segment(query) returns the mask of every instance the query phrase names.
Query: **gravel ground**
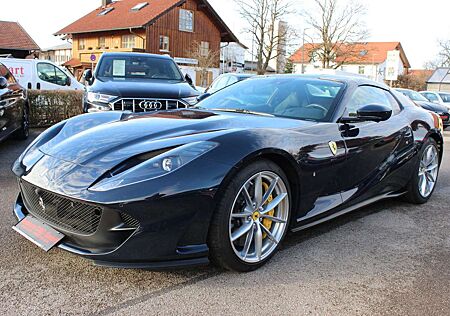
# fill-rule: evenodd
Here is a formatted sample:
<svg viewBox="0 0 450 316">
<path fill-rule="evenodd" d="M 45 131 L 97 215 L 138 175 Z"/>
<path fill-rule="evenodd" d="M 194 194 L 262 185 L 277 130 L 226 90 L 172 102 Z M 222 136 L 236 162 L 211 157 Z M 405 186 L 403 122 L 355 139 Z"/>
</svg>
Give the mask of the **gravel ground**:
<svg viewBox="0 0 450 316">
<path fill-rule="evenodd" d="M 100 268 L 83 259 L 56 249 L 45 253 L 12 230 L 15 220 L 11 213 L 17 192 L 16 183 L 9 167 L 27 144 L 10 140 L 0 145 L 0 315 L 94 315 L 202 314 L 245 315 L 258 313 L 292 315 L 312 314 L 355 315 L 450 315 L 450 164 L 448 160 L 450 151 L 447 147 L 437 189 L 432 199 L 424 206 L 414 206 L 395 200 L 378 203 L 303 232 L 288 236 L 281 251 L 268 265 L 257 271 L 246 274 L 229 273 L 206 267 L 181 271 L 157 272 Z M 34 130 L 32 136 L 36 136 L 40 130 Z M 450 133 L 447 132 L 446 140 L 450 140 Z"/>
</svg>

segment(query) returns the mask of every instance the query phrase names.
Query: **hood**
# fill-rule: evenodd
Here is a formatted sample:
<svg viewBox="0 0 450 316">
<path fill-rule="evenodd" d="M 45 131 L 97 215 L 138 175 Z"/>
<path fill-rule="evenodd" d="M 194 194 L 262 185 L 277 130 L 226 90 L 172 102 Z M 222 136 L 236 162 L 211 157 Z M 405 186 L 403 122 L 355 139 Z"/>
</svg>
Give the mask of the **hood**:
<svg viewBox="0 0 450 316">
<path fill-rule="evenodd" d="M 135 155 L 196 141 L 209 140 L 227 133 L 243 129 L 272 128 L 295 128 L 310 126 L 317 123 L 281 118 L 267 117 L 234 113 L 214 112 L 198 110 L 178 110 L 173 111 L 123 115 L 117 120 L 97 125 L 84 124 L 84 129 L 74 130 L 72 125 L 78 125 L 84 116 L 80 116 L 68 121 L 60 133 L 48 142 L 40 147 L 40 151 L 49 156 L 74 164 L 103 169 L 108 169 Z M 102 116 L 101 112 L 96 116 Z"/>
<path fill-rule="evenodd" d="M 449 109 L 445 106 L 443 105 L 430 102 L 422 101 L 415 101 L 418 105 L 427 110 L 432 111 L 438 113 L 445 113 L 449 112 Z"/>
<path fill-rule="evenodd" d="M 177 99 L 195 96 L 201 94 L 185 81 L 158 80 L 154 79 L 127 79 L 126 81 L 116 78 L 97 78 L 89 89 L 89 91 L 126 98 L 154 98 Z"/>
</svg>

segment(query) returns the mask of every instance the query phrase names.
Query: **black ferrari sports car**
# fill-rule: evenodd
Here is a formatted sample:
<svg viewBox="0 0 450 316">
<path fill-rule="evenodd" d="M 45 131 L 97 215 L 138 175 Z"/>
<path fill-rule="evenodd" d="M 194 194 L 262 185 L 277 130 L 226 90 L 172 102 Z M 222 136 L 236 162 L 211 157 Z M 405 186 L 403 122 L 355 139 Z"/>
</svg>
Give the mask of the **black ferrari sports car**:
<svg viewBox="0 0 450 316">
<path fill-rule="evenodd" d="M 282 75 L 252 78 L 220 91 L 199 103 L 196 108 L 144 113 L 119 112 L 113 111 L 81 115 L 55 125 L 40 135 L 13 164 L 13 172 L 17 175 L 20 189 L 14 212 L 19 221 L 14 229 L 47 251 L 55 246 L 93 260 L 98 265 L 138 268 L 160 268 L 204 264 L 211 260 L 219 266 L 236 271 L 251 271 L 266 263 L 276 252 L 287 232 L 301 230 L 383 199 L 402 196 L 411 203 L 426 203 L 435 189 L 443 150 L 442 122 L 439 116 L 415 106 L 409 99 L 381 84 L 361 78 L 330 76 Z"/>
</svg>

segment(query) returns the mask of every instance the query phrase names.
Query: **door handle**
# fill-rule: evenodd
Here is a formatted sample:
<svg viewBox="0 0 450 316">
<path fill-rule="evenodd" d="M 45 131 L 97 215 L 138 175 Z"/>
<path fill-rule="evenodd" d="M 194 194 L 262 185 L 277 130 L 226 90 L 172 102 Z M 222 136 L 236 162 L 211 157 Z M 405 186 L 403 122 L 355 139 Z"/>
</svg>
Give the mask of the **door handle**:
<svg viewBox="0 0 450 316">
<path fill-rule="evenodd" d="M 41 86 L 42 85 L 38 82 L 36 85 L 37 90 L 40 90 Z"/>
</svg>

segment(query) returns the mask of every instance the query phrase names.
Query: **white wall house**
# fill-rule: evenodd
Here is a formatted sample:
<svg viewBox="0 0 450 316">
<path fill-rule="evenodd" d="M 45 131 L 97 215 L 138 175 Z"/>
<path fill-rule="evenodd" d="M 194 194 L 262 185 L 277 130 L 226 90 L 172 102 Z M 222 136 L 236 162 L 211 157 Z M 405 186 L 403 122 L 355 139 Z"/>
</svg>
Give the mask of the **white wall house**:
<svg viewBox="0 0 450 316">
<path fill-rule="evenodd" d="M 240 43 L 236 42 L 232 42 L 228 43 L 221 43 L 220 59 L 221 63 L 220 70 L 221 73 L 229 73 L 231 72 L 240 73 L 244 72 L 245 62 L 245 58 L 247 50 L 246 46 Z"/>
<path fill-rule="evenodd" d="M 409 62 L 403 49 L 400 42 L 370 42 L 366 43 L 359 43 L 353 44 L 355 47 L 351 49 L 351 57 L 338 56 L 332 64 L 332 68 L 342 63 L 342 65 L 338 66 L 337 70 L 364 76 L 370 79 L 382 82 L 385 78 L 387 53 L 389 51 L 396 50 L 400 51 L 399 72 L 400 75 L 406 73 L 410 67 Z M 302 73 L 302 64 L 304 69 L 303 73 L 312 73 L 319 72 L 322 68 L 322 62 L 315 51 L 320 48 L 320 44 L 307 44 L 294 53 L 290 58 L 294 65 L 294 73 Z"/>
<path fill-rule="evenodd" d="M 39 52 L 39 59 L 52 61 L 54 63 L 58 65 L 61 65 L 72 59 L 72 44 L 70 43 L 66 43 L 64 44 L 44 49 Z"/>
</svg>

